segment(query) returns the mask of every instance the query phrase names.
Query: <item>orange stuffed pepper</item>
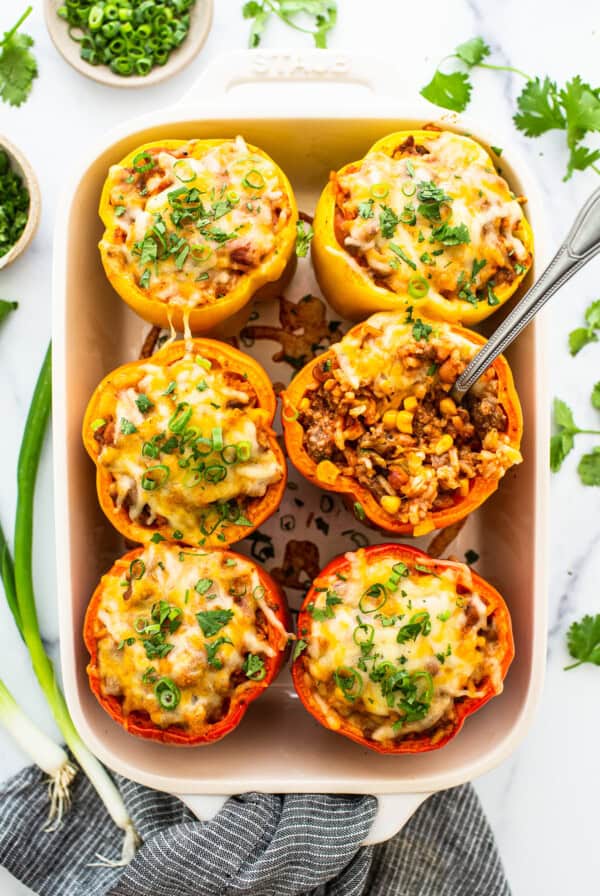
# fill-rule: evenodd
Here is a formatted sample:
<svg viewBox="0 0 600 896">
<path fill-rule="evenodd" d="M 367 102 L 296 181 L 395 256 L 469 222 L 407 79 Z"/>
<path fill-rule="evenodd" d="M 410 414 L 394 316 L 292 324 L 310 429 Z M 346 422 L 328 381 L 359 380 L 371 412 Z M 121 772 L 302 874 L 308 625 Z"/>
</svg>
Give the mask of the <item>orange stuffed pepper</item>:
<svg viewBox="0 0 600 896">
<path fill-rule="evenodd" d="M 102 578 L 90 602 L 84 623 L 84 640 L 91 657 L 87 670 L 91 689 L 106 712 L 131 734 L 164 743 L 191 746 L 215 742 L 236 728 L 250 704 L 273 682 L 285 660 L 289 623 L 286 601 L 275 582 L 253 561 L 229 551 L 182 551 L 175 545 L 151 545 L 126 553 Z"/>
<path fill-rule="evenodd" d="M 294 685 L 306 709 L 324 726 L 382 754 L 418 753 L 441 748 L 457 735 L 467 718 L 503 690 L 503 681 L 515 653 L 509 611 L 498 591 L 463 564 L 433 559 L 419 550 L 395 543 L 368 547 L 335 559 L 318 576 L 307 595 L 298 618 L 298 637 L 293 668 Z"/>
<path fill-rule="evenodd" d="M 447 131 L 432 129 L 396 132 L 378 141 L 361 161 L 347 165 L 331 177 L 320 198 L 315 215 L 312 255 L 318 280 L 328 302 L 344 317 L 357 321 L 376 311 L 397 310 L 412 305 L 420 314 L 436 319 L 473 324 L 489 316 L 511 298 L 532 264 L 533 237 L 521 205 L 483 147 L 473 139 Z"/>
<path fill-rule="evenodd" d="M 412 313 L 378 313 L 349 331 L 341 341 L 305 366 L 282 395 L 285 439 L 290 460 L 302 474 L 318 486 L 344 494 L 353 502 L 356 515 L 391 533 L 417 535 L 450 525 L 467 516 L 495 491 L 501 478 L 511 466 L 521 461 L 522 412 L 509 366 L 504 357 L 498 357 L 458 407 L 450 396 L 452 385 L 485 340 L 481 336 L 460 326 L 413 317 Z"/>
<path fill-rule="evenodd" d="M 238 137 L 234 140 L 163 140 L 138 147 L 111 168 L 102 193 L 99 212 L 106 229 L 99 246 L 106 274 L 119 295 L 144 319 L 163 328 L 173 325 L 178 331 L 207 332 L 243 309 L 257 292 L 280 279 L 295 259 L 297 210 L 293 191 L 285 175 L 267 154 Z"/>
<path fill-rule="evenodd" d="M 171 343 L 146 360 L 128 363 L 109 374 L 98 386 L 89 403 L 83 423 L 83 444 L 97 467 L 97 487 L 100 504 L 111 523 L 129 540 L 141 543 L 166 539 L 190 545 L 225 546 L 246 537 L 278 508 L 286 483 L 286 462 L 271 426 L 276 408 L 276 399 L 267 375 L 257 362 L 227 344 L 207 339 L 196 339 Z"/>
</svg>

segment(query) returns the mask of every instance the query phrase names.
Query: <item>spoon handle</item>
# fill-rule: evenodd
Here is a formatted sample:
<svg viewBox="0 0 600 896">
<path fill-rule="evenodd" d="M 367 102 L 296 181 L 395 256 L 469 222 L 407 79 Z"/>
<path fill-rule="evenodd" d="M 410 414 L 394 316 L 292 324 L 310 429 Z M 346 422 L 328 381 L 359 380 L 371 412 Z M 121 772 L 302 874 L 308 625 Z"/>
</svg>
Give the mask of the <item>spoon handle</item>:
<svg viewBox="0 0 600 896">
<path fill-rule="evenodd" d="M 589 198 L 578 214 L 567 236 L 550 263 L 539 278 L 502 322 L 482 349 L 476 354 L 455 383 L 452 394 L 459 402 L 492 362 L 508 347 L 551 297 L 581 268 L 600 251 L 600 187 Z"/>
</svg>

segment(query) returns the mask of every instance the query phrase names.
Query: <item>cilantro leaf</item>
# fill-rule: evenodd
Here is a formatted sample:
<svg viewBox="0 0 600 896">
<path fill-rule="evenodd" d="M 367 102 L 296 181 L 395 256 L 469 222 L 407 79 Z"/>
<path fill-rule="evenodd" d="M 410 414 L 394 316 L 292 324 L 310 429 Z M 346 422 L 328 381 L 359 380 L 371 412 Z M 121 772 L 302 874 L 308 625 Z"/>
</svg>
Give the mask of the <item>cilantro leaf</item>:
<svg viewBox="0 0 600 896">
<path fill-rule="evenodd" d="M 573 622 L 567 633 L 567 645 L 570 655 L 578 661 L 565 667 L 565 670 L 572 669 L 584 663 L 589 662 L 600 666 L 600 613 L 593 617 L 589 615 L 584 616 L 579 622 Z"/>
<path fill-rule="evenodd" d="M 196 618 L 205 636 L 210 637 L 215 634 L 230 621 L 234 614 L 232 610 L 214 609 L 216 610 L 202 611 L 197 613 Z"/>
<path fill-rule="evenodd" d="M 449 74 L 436 70 L 430 82 L 420 90 L 420 94 L 427 100 L 433 104 L 459 113 L 465 110 L 470 100 L 472 88 L 468 75 L 463 72 L 454 72 Z"/>
<path fill-rule="evenodd" d="M 585 312 L 585 319 L 588 326 L 577 328 L 570 332 L 568 339 L 570 352 L 574 357 L 586 344 L 598 341 L 598 338 L 594 331 L 600 328 L 600 300 L 596 300 L 589 305 Z"/>
<path fill-rule="evenodd" d="M 579 462 L 577 469 L 581 481 L 584 485 L 591 486 L 600 486 L 600 446 L 596 446 L 590 453 L 583 455 Z"/>
<path fill-rule="evenodd" d="M 573 357 L 584 347 L 591 342 L 598 341 L 598 338 L 594 332 L 588 328 L 583 327 L 577 328 L 569 333 L 568 340 L 570 353 Z"/>
<path fill-rule="evenodd" d="M 310 245 L 314 235 L 313 227 L 301 220 L 298 220 L 296 227 L 296 253 L 297 257 L 306 257 L 308 253 Z"/>
<path fill-rule="evenodd" d="M 585 318 L 589 327 L 596 329 L 600 329 L 600 300 L 596 300 L 588 306 L 585 312 Z"/>
<path fill-rule="evenodd" d="M 470 234 L 468 229 L 464 223 L 452 228 L 445 222 L 432 230 L 431 238 L 436 241 L 446 246 L 455 246 L 461 244 L 466 244 L 470 243 Z"/>
<path fill-rule="evenodd" d="M 600 410 L 600 382 L 597 382 L 594 386 L 592 390 L 591 397 L 591 403 L 596 409 Z"/>
<path fill-rule="evenodd" d="M 308 642 L 300 638 L 295 643 L 292 656 L 292 662 L 296 661 L 300 655 L 304 652 L 308 646 Z"/>
<path fill-rule="evenodd" d="M 215 641 L 210 643 L 206 641 L 205 646 L 208 664 L 214 668 L 219 669 L 223 668 L 223 661 L 216 656 L 216 653 L 220 646 L 224 644 L 228 644 L 232 645 L 234 643 L 229 639 L 224 637 L 220 637 Z"/>
<path fill-rule="evenodd" d="M 564 129 L 566 125 L 566 120 L 560 107 L 556 83 L 545 77 L 543 83 L 538 77 L 528 81 L 517 100 L 517 105 L 520 111 L 513 118 L 515 125 L 529 137 L 535 137 L 553 129 Z"/>
<path fill-rule="evenodd" d="M 574 420 L 572 412 L 566 403 L 555 397 L 553 407 L 554 424 L 559 431 L 550 438 L 550 464 L 552 472 L 558 472 L 564 460 L 573 448 L 575 435 L 581 433 L 600 435 L 599 431 L 578 428 Z M 596 460 L 585 462 L 583 471 L 578 467 L 580 477 L 585 484 L 600 484 L 590 480 L 595 477 L 595 467 L 598 463 L 600 476 L 600 454 Z M 593 455 L 586 455 L 587 459 Z"/>
<path fill-rule="evenodd" d="M 569 180 L 575 170 L 584 170 L 589 167 L 594 165 L 600 158 L 600 150 L 592 150 L 582 145 L 576 145 L 571 147 L 567 167 L 567 172 L 563 180 Z"/>
<path fill-rule="evenodd" d="M 379 219 L 380 227 L 383 238 L 391 239 L 394 235 L 397 227 L 400 221 L 399 217 L 395 213 L 391 207 L 382 204 Z"/>
<path fill-rule="evenodd" d="M 0 43 L 0 99 L 13 106 L 19 106 L 26 101 L 31 91 L 33 81 L 38 73 L 37 62 L 30 50 L 34 43 L 33 38 L 26 34 L 18 34 L 17 30 L 31 11 L 31 6 L 26 11 L 11 30 L 5 33 L 3 39 Z"/>
<path fill-rule="evenodd" d="M 481 63 L 483 59 L 490 55 L 490 48 L 481 37 L 475 37 L 463 43 L 456 47 L 455 54 L 458 58 L 469 66 L 473 66 Z"/>
<path fill-rule="evenodd" d="M 575 424 L 572 412 L 568 405 L 563 401 L 555 397 L 554 402 L 554 418 L 557 426 L 567 428 L 575 431 L 577 428 Z"/>
<path fill-rule="evenodd" d="M 248 654 L 245 659 L 243 666 L 243 670 L 247 677 L 255 681 L 260 681 L 264 679 L 266 675 L 266 668 L 262 657 L 252 654 Z"/>
</svg>

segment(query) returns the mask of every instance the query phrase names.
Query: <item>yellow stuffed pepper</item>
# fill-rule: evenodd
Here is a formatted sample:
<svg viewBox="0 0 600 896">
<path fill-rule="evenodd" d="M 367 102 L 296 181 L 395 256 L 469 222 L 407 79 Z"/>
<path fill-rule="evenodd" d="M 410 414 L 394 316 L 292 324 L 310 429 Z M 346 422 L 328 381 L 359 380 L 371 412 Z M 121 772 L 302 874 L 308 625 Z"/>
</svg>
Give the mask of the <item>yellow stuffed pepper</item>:
<svg viewBox="0 0 600 896">
<path fill-rule="evenodd" d="M 345 318 L 359 320 L 377 311 L 401 310 L 411 305 L 418 314 L 455 323 L 475 324 L 489 316 L 512 296 L 532 265 L 533 234 L 522 210 L 521 198 L 515 197 L 506 181 L 498 174 L 488 153 L 473 139 L 445 130 L 400 131 L 377 141 L 362 160 L 333 173 L 320 198 L 315 215 L 312 255 L 318 281 L 328 302 Z"/>
<path fill-rule="evenodd" d="M 232 140 L 164 140 L 140 146 L 111 168 L 102 192 L 99 213 L 106 228 L 99 246 L 106 275 L 120 296 L 146 321 L 162 327 L 174 326 L 178 331 L 207 332 L 240 311 L 260 289 L 279 281 L 294 263 L 297 211 L 293 190 L 286 176 L 267 154 L 238 137 Z"/>
</svg>

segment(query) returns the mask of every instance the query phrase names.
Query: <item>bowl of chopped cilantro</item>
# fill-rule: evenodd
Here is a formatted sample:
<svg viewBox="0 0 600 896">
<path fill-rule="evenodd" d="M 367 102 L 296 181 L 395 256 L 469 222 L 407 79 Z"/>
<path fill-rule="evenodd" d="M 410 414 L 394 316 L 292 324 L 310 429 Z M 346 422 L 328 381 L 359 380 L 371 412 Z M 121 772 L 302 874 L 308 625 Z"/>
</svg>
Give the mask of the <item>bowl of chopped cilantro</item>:
<svg viewBox="0 0 600 896">
<path fill-rule="evenodd" d="M 123 87 L 149 86 L 170 77 L 186 66 L 200 51 L 209 33 L 213 11 L 213 0 L 45 0 L 45 17 L 48 30 L 56 47 L 66 60 L 81 73 L 105 85 Z"/>
<path fill-rule="evenodd" d="M 37 179 L 29 163 L 20 151 L 4 137 L 0 136 L 0 269 L 5 267 L 17 258 L 27 247 L 31 241 L 39 223 L 40 205 L 40 194 Z"/>
</svg>

